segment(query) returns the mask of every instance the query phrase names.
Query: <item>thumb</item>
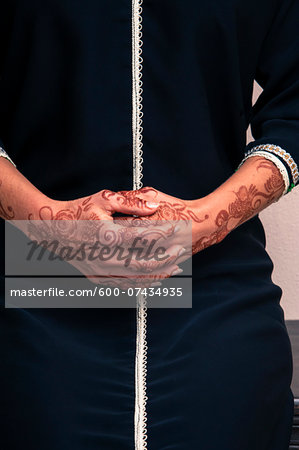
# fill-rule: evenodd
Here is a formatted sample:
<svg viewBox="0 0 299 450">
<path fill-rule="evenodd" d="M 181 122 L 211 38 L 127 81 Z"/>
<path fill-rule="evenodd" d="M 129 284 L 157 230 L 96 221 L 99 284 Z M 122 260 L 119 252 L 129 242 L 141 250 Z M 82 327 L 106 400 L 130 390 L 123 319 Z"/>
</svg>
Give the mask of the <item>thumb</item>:
<svg viewBox="0 0 299 450">
<path fill-rule="evenodd" d="M 130 215 L 146 216 L 149 215 L 154 214 L 159 206 L 159 203 L 145 200 L 141 198 L 136 195 L 135 191 L 128 191 L 128 195 L 124 195 L 117 192 L 109 191 L 105 191 L 103 197 L 106 201 L 105 204 L 105 208 L 112 213 L 117 212 Z"/>
</svg>

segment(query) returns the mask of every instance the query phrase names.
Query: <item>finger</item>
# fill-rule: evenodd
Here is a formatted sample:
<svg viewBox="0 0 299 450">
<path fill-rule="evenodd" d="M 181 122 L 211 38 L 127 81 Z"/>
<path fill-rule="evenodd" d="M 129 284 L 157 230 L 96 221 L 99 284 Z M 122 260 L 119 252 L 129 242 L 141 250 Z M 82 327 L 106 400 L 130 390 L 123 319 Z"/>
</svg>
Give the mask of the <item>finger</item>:
<svg viewBox="0 0 299 450">
<path fill-rule="evenodd" d="M 149 201 L 160 202 L 166 202 L 171 204 L 176 203 L 181 200 L 170 195 L 164 193 L 154 188 L 145 186 L 135 191 L 117 191 L 121 194 L 125 196 L 129 196 L 132 195 L 131 192 L 135 192 L 138 197 Z"/>
<path fill-rule="evenodd" d="M 135 196 L 136 195 L 140 198 L 157 202 L 159 201 L 161 196 L 163 196 L 163 194 L 157 190 L 151 187 L 146 186 L 134 191 L 126 191 L 128 190 L 117 191 L 121 194 L 127 197 L 132 195 L 132 192 L 135 192 Z"/>
<path fill-rule="evenodd" d="M 108 211 L 112 213 L 118 212 L 123 214 L 144 216 L 153 214 L 157 209 L 159 207 L 159 203 L 145 200 L 138 197 L 136 193 L 138 191 L 129 191 L 130 195 L 126 196 L 116 192 L 106 190 L 101 192 L 102 199 L 104 200 L 105 208 Z"/>
<path fill-rule="evenodd" d="M 147 277 L 148 277 L 153 280 L 156 280 L 168 278 L 172 276 L 178 275 L 182 273 L 183 271 L 177 264 L 173 264 L 164 268 L 164 270 L 159 269 L 158 271 L 155 271 L 147 275 L 144 276 Z"/>
</svg>

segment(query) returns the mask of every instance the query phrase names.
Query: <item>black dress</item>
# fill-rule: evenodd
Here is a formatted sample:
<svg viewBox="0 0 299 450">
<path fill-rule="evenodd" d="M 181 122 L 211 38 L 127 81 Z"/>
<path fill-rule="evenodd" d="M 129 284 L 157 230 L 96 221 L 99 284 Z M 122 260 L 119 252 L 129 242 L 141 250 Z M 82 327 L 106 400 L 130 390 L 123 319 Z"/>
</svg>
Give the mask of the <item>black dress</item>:
<svg viewBox="0 0 299 450">
<path fill-rule="evenodd" d="M 184 199 L 196 199 L 208 194 L 231 176 L 248 149 L 265 143 L 280 146 L 299 162 L 299 41 L 298 37 L 299 5 L 298 0 L 143 0 L 141 12 L 136 3 L 125 0 L 5 0 L 0 3 L 1 63 L 0 96 L 0 134 L 2 145 L 24 175 L 45 194 L 58 200 L 79 198 L 105 188 L 115 190 L 132 189 L 134 144 L 132 131 L 133 103 L 139 96 L 132 97 L 133 68 L 138 77 L 142 72 L 143 184 Z M 105 449 L 196 450 L 257 450 L 288 450 L 293 410 L 293 397 L 290 387 L 292 372 L 292 356 L 280 301 L 282 289 L 271 281 L 273 264 L 265 250 L 265 234 L 259 217 L 255 216 L 232 232 L 220 243 L 193 256 L 193 307 L 189 309 L 147 309 L 147 354 L 146 406 L 136 423 L 135 365 L 137 330 L 136 309 L 2 309 L 0 331 L 1 417 L 0 448 L 7 450 L 94 450 Z M 133 65 L 132 44 L 138 51 L 141 41 L 131 40 L 141 17 L 142 23 L 142 66 Z M 265 88 L 253 109 L 251 103 L 254 78 Z M 251 121 L 255 141 L 246 146 L 246 129 Z M 136 18 L 132 24 L 132 7 Z"/>
</svg>

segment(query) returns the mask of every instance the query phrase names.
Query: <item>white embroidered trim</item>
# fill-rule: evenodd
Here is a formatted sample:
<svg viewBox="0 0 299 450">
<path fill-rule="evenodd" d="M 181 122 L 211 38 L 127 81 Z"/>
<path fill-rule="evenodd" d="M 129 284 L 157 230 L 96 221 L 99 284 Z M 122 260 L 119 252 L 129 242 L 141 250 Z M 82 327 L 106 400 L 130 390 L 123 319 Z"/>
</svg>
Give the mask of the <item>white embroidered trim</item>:
<svg viewBox="0 0 299 450">
<path fill-rule="evenodd" d="M 288 191 L 288 190 L 290 183 L 288 172 L 286 168 L 282 162 L 278 157 L 273 154 L 269 152 L 260 150 L 255 151 L 248 154 L 244 158 L 239 165 L 238 170 L 244 162 L 249 158 L 257 155 L 265 157 L 267 159 L 272 161 L 276 166 L 279 170 L 283 178 L 285 188 L 282 195 L 285 195 Z M 279 199 L 275 200 L 278 201 Z"/>
<path fill-rule="evenodd" d="M 16 167 L 15 163 L 13 162 L 6 152 L 1 146 L 0 149 L 0 157 L 3 157 L 9 161 Z"/>
<path fill-rule="evenodd" d="M 143 161 L 142 140 L 142 119 L 143 115 L 142 108 L 142 61 L 142 15 L 142 0 L 132 0 L 132 122 L 133 144 L 133 189 L 136 190 L 142 188 L 142 165 Z M 136 344 L 135 367 L 135 411 L 134 418 L 135 450 L 147 450 L 147 420 L 146 405 L 147 401 L 146 390 L 147 360 L 147 351 L 146 330 L 147 324 L 146 320 L 147 316 L 146 297 L 142 295 L 138 295 L 136 299 Z"/>
<path fill-rule="evenodd" d="M 137 295 L 137 329 L 136 346 L 135 369 L 135 418 L 134 416 L 135 424 L 135 450 L 147 450 L 147 420 L 146 405 L 148 398 L 146 394 L 147 358 L 147 350 L 146 331 L 147 325 L 146 320 L 147 316 L 146 297 L 142 295 Z"/>
<path fill-rule="evenodd" d="M 142 148 L 143 145 L 142 140 L 142 119 L 143 115 L 142 108 L 142 91 L 143 93 L 142 84 L 142 64 L 143 60 L 141 55 L 143 42 L 142 41 L 142 7 L 141 5 L 143 0 L 132 0 L 132 90 L 133 88 L 132 97 L 133 116 L 132 119 L 133 143 L 133 189 L 140 189 L 142 186 L 142 165 L 143 161 L 142 154 L 143 153 Z"/>
<path fill-rule="evenodd" d="M 254 147 L 250 149 L 246 154 L 245 152 L 245 157 L 252 152 L 259 150 L 266 151 L 279 155 L 288 165 L 292 174 L 293 182 L 295 186 L 299 178 L 299 174 L 298 167 L 294 160 L 293 160 L 292 156 L 279 146 L 278 145 L 268 144 L 263 144 Z"/>
</svg>

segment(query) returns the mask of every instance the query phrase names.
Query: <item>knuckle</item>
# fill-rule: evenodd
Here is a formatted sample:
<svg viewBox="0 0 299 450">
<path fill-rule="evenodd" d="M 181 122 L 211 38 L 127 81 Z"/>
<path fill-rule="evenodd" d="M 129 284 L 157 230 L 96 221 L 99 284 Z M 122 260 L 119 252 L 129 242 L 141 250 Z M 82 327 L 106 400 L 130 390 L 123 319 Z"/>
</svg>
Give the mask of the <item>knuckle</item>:
<svg viewBox="0 0 299 450">
<path fill-rule="evenodd" d="M 108 189 L 104 189 L 100 191 L 99 194 L 100 197 L 105 200 L 110 200 L 112 196 L 116 195 L 114 194 L 116 193 Z"/>
</svg>

